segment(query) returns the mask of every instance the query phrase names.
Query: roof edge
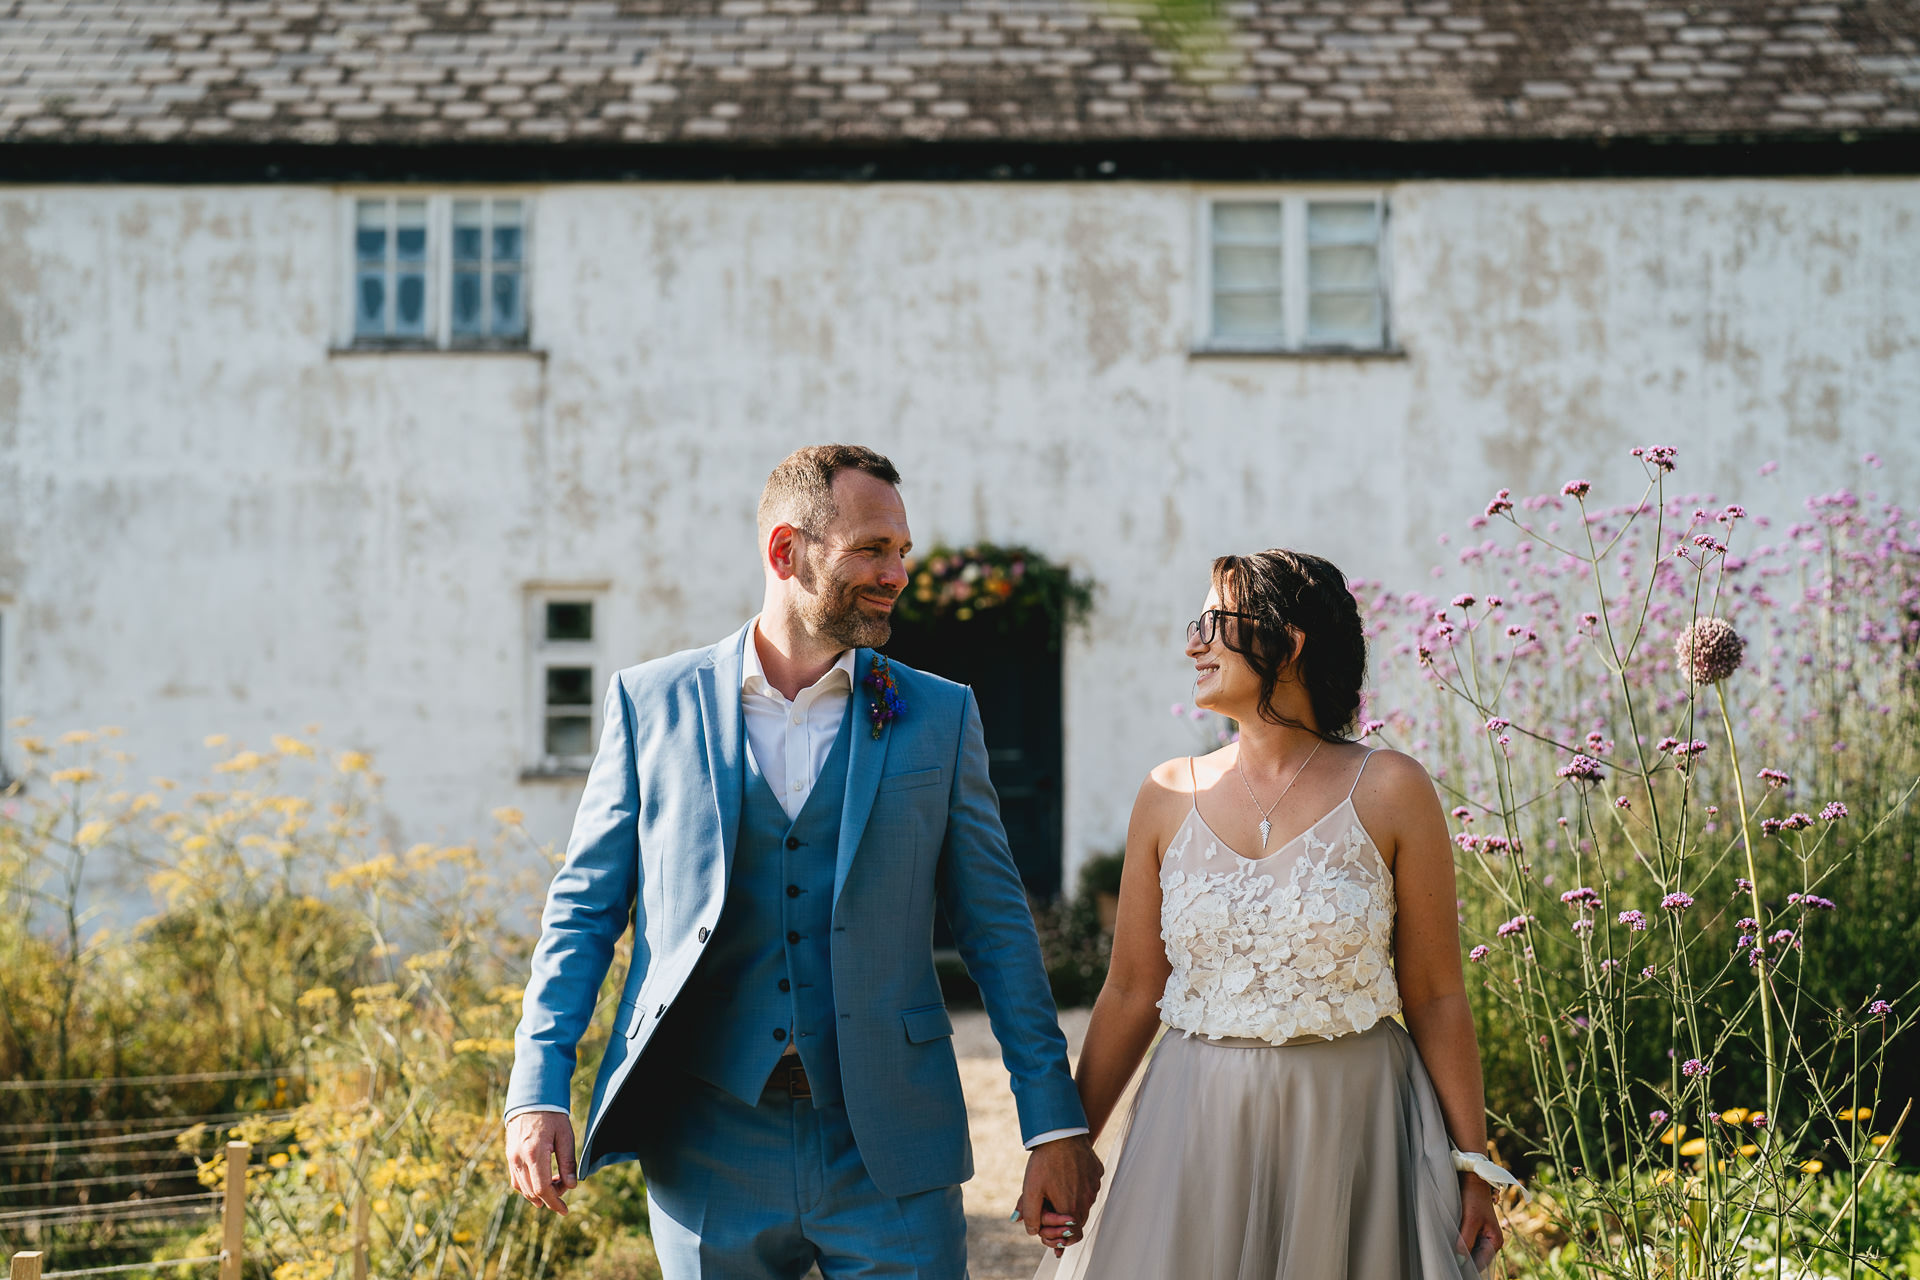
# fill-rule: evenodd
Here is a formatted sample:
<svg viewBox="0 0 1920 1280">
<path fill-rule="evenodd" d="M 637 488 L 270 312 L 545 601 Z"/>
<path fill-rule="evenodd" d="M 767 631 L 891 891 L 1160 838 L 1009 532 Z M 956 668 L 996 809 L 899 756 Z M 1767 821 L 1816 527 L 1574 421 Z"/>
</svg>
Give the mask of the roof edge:
<svg viewBox="0 0 1920 1280">
<path fill-rule="evenodd" d="M 745 181 L 765 182 L 1154 181 L 1254 182 L 1473 179 L 1884 176 L 1920 174 L 1920 130 L 1731 135 L 1425 140 L 1329 138 L 1143 139 L 856 144 L 716 143 L 579 144 L 531 143 L 418 144 L 174 143 L 0 143 L 0 184 L 160 184 L 464 182 Z"/>
</svg>

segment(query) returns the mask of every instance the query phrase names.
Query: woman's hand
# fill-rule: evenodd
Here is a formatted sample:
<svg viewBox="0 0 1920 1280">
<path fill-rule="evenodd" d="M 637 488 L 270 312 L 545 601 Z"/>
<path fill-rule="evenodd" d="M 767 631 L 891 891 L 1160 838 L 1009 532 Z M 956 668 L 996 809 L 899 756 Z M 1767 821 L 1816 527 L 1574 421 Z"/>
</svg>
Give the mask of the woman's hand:
<svg viewBox="0 0 1920 1280">
<path fill-rule="evenodd" d="M 1476 1268 L 1485 1270 L 1503 1246 L 1504 1234 L 1498 1221 L 1489 1184 L 1477 1175 L 1466 1173 L 1461 1175 L 1462 1191 L 1462 1221 L 1460 1233 L 1454 1245 L 1455 1253 L 1471 1256 Z"/>
</svg>

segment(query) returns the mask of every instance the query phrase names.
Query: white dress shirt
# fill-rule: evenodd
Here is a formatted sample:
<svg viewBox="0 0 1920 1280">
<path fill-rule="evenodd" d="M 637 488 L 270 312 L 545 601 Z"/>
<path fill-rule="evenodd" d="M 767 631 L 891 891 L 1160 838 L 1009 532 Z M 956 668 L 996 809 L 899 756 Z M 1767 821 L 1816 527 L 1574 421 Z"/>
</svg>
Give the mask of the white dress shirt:
<svg viewBox="0 0 1920 1280">
<path fill-rule="evenodd" d="M 768 681 L 758 650 L 759 634 L 757 619 L 745 646 L 740 694 L 747 746 L 761 774 L 790 820 L 796 819 L 806 803 L 841 730 L 856 688 L 855 650 L 846 650 L 820 678 L 790 701 Z M 1045 1132 L 1025 1144 L 1028 1149 L 1055 1139 L 1087 1133 L 1088 1128 L 1080 1127 Z M 505 1118 L 529 1111 L 565 1112 L 565 1108 L 535 1103 L 509 1112 Z M 790 1042 L 786 1054 L 797 1052 Z"/>
<path fill-rule="evenodd" d="M 755 764 L 790 820 L 798 818 L 830 754 L 847 714 L 855 684 L 855 650 L 845 650 L 824 674 L 790 701 L 768 681 L 758 650 L 759 639 L 757 622 L 745 648 L 740 694 L 747 744 Z"/>
</svg>

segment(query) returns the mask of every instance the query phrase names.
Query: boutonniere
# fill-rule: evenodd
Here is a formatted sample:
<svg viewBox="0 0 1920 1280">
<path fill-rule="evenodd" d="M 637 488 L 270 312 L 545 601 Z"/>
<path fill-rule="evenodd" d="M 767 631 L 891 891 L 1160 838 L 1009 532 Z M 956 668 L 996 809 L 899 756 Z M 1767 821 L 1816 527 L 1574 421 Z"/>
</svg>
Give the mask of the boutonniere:
<svg viewBox="0 0 1920 1280">
<path fill-rule="evenodd" d="M 869 704 L 872 738 L 878 739 L 886 725 L 904 712 L 907 706 L 898 694 L 890 664 L 883 655 L 874 654 L 865 682 L 874 692 Z"/>
</svg>

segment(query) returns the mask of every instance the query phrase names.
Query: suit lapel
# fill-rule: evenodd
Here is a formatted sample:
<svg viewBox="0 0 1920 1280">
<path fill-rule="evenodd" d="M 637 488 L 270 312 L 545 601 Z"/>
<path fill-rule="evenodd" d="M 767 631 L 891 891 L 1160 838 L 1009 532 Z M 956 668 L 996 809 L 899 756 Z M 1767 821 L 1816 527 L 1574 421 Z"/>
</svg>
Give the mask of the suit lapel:
<svg viewBox="0 0 1920 1280">
<path fill-rule="evenodd" d="M 726 881 L 730 883 L 739 830 L 744 762 L 741 681 L 744 643 L 751 643 L 751 622 L 748 627 L 716 647 L 713 660 L 698 670 L 704 741 L 718 819 Z"/>
<path fill-rule="evenodd" d="M 889 743 L 895 730 L 892 725 L 885 726 L 877 738 L 873 735 L 870 710 L 871 697 L 864 683 L 873 658 L 871 650 L 862 648 L 855 651 L 854 686 L 846 714 L 856 718 L 852 726 L 847 778 L 839 834 L 832 901 L 836 907 L 874 803 Z"/>
</svg>

